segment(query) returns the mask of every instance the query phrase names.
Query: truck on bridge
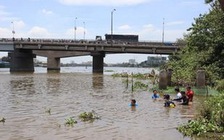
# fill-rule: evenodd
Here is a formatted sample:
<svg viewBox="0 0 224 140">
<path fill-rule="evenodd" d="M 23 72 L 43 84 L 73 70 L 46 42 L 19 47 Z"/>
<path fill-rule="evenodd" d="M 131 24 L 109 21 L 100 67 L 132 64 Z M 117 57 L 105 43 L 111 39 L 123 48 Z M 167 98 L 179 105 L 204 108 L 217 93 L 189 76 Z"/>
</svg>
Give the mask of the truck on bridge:
<svg viewBox="0 0 224 140">
<path fill-rule="evenodd" d="M 126 35 L 112 34 L 114 35 L 109 34 L 105 34 L 105 40 L 110 41 L 111 40 L 115 41 L 128 42 L 138 42 L 139 40 L 139 39 L 138 35 Z"/>
</svg>

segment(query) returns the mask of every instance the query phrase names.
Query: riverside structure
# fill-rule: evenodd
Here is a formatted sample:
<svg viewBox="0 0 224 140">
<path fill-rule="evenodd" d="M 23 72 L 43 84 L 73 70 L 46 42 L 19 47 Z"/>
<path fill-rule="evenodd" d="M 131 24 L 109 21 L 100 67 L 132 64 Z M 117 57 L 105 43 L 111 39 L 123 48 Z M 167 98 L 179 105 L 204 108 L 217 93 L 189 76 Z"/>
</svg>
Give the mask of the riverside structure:
<svg viewBox="0 0 224 140">
<path fill-rule="evenodd" d="M 163 54 L 170 55 L 178 51 L 182 46 L 175 43 L 150 42 L 131 42 L 115 40 L 80 40 L 58 39 L 29 39 L 31 38 L 26 39 L 20 38 L 22 39 L 15 38 L 11 39 L 7 38 L 2 38 L 0 41 L 0 51 L 4 51 L 9 52 L 9 57 L 11 58 L 10 67 L 10 72 L 34 72 L 34 67 L 33 58 L 37 57 L 35 55 L 47 57 L 47 70 L 60 70 L 60 58 L 79 56 L 90 55 L 93 57 L 93 73 L 103 73 L 104 58 L 106 54 L 128 53 L 149 54 Z"/>
</svg>

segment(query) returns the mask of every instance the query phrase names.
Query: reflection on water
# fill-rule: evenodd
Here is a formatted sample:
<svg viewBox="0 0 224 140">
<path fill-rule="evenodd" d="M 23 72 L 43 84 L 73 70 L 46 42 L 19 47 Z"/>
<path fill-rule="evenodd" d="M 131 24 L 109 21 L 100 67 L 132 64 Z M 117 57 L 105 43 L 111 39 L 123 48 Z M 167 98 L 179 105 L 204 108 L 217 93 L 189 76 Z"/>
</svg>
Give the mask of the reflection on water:
<svg viewBox="0 0 224 140">
<path fill-rule="evenodd" d="M 103 140 L 114 139 L 119 140 L 128 139 L 157 140 L 176 140 L 189 139 L 182 136 L 175 128 L 180 124 L 187 122 L 193 116 L 195 108 L 199 102 L 200 98 L 195 96 L 194 104 L 187 106 L 178 106 L 175 108 L 163 108 L 163 101 L 155 101 L 151 100 L 152 93 L 145 91 L 140 91 L 132 93 L 127 89 L 121 78 L 114 78 L 109 75 L 105 75 L 86 73 L 44 73 L 43 72 L 31 74 L 0 74 L 0 117 L 6 117 L 6 123 L 0 123 L 0 139 L 7 140 L 15 140 L 19 139 L 26 140 L 30 139 L 37 140 L 43 140 L 48 139 L 61 140 L 80 139 Z M 92 123 L 79 121 L 78 115 L 83 112 L 89 112 L 93 110 L 102 117 L 100 120 L 96 120 Z M 65 120 L 70 117 L 74 117 L 78 122 L 74 127 L 68 127 L 64 126 Z M 132 98 L 136 99 L 138 107 L 130 107 L 129 105 Z M 51 115 L 45 111 L 51 108 Z"/>
<path fill-rule="evenodd" d="M 103 87 L 103 74 L 93 74 L 92 77 L 92 84 L 94 89 L 102 89 Z"/>
<path fill-rule="evenodd" d="M 131 111 L 136 111 L 136 106 L 131 106 Z"/>
</svg>

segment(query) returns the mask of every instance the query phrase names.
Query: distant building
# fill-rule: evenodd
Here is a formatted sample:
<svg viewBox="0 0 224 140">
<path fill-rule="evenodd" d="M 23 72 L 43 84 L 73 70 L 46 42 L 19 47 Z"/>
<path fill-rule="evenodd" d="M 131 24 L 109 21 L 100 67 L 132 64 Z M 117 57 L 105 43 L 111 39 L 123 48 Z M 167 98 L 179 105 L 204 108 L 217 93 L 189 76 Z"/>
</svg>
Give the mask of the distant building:
<svg viewBox="0 0 224 140">
<path fill-rule="evenodd" d="M 167 57 L 157 56 L 148 56 L 146 63 L 148 66 L 157 67 L 167 62 Z"/>
<path fill-rule="evenodd" d="M 129 64 L 134 65 L 138 63 L 134 60 L 136 59 L 129 59 Z"/>
</svg>

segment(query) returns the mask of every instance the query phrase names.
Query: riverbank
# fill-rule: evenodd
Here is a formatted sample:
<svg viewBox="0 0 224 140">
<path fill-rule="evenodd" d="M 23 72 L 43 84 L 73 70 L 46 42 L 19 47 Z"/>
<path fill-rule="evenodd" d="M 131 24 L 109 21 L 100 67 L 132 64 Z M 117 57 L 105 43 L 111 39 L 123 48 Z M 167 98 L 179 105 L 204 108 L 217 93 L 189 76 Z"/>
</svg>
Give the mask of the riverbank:
<svg viewBox="0 0 224 140">
<path fill-rule="evenodd" d="M 190 136 L 192 137 L 196 136 L 200 138 L 200 137 L 205 138 L 206 136 L 207 140 L 209 138 L 219 140 L 223 140 L 224 138 L 224 91 L 221 92 L 221 93 L 208 98 L 202 103 L 202 108 L 199 108 L 199 113 L 195 118 L 195 119 L 190 120 L 188 123 L 180 125 L 177 129 L 186 136 Z"/>
</svg>

